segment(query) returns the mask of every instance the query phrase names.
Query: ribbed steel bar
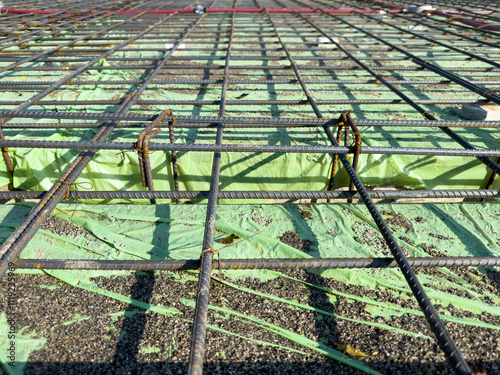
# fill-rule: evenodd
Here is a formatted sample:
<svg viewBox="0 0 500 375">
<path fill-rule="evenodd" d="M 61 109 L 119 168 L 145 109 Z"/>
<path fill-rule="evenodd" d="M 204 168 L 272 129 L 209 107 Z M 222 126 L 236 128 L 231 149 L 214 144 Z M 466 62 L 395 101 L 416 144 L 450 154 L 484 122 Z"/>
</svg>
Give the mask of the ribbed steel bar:
<svg viewBox="0 0 500 375">
<path fill-rule="evenodd" d="M 78 62 L 85 62 L 89 59 L 83 56 L 77 57 L 49 57 L 37 59 L 37 62 L 69 63 Z M 132 62 L 136 61 L 143 62 L 147 61 L 154 62 L 160 60 L 161 58 L 154 56 L 146 56 L 142 57 L 127 57 L 119 58 L 115 57 L 107 58 L 107 61 Z M 360 56 L 360 60 L 394 61 L 405 61 L 410 59 L 406 56 Z M 420 57 L 425 60 L 438 61 L 467 61 L 471 60 L 466 58 L 443 56 L 437 56 L 433 57 Z M 317 51 L 327 52 L 329 50 L 322 47 L 311 47 L 309 48 L 291 48 L 290 51 L 304 51 L 308 52 Z M 242 48 L 238 51 L 243 52 L 249 51 L 256 52 L 273 52 L 278 50 L 273 48 L 271 49 L 260 48 L 244 49 Z M 0 61 L 10 62 L 11 61 L 16 61 L 15 55 L 3 54 L 0 53 Z M 332 61 L 333 60 L 343 61 L 348 59 L 346 57 L 336 56 L 328 56 L 328 60 Z M 214 47 L 213 52 L 225 52 L 225 49 L 215 49 Z M 192 49 L 184 48 L 185 52 L 191 51 L 195 52 L 198 49 Z M 492 62 L 500 60 L 500 57 L 491 57 Z M 210 52 L 210 49 L 204 49 L 203 51 Z M 237 65 L 233 67 L 229 69 L 237 69 Z"/>
<path fill-rule="evenodd" d="M 225 144 L 182 144 L 160 143 L 149 143 L 149 150 L 154 151 L 186 151 L 209 152 L 249 152 L 272 153 L 325 153 L 338 154 L 355 153 L 355 147 L 337 146 L 281 145 Z M 93 150 L 117 150 L 134 151 L 138 150 L 136 144 L 131 142 L 100 142 L 78 141 L 52 141 L 8 140 L 0 140 L 0 147 L 31 148 L 41 148 Z M 471 148 L 467 149 L 435 148 L 395 147 L 376 147 L 366 146 L 361 148 L 362 154 L 370 154 L 381 155 L 388 154 L 399 155 L 454 156 L 477 157 L 491 157 L 500 156 L 500 149 L 495 149 L 487 150 Z"/>
<path fill-rule="evenodd" d="M 85 260 L 41 259 L 18 259 L 15 263 L 17 269 L 62 270 L 81 270 L 130 271 L 163 271 L 200 270 L 200 259 L 186 260 Z M 276 258 L 272 259 L 224 259 L 214 261 L 211 265 L 212 269 L 236 270 L 259 269 L 279 270 L 296 269 L 353 269 L 376 268 L 396 268 L 399 264 L 392 258 L 330 258 L 314 259 Z M 500 257 L 419 257 L 417 258 L 407 258 L 408 263 L 413 267 L 489 267 L 500 266 Z"/>
<path fill-rule="evenodd" d="M 166 115 L 171 113 L 167 110 L 166 110 L 155 120 L 148 125 L 139 135 L 138 140 L 136 144 L 138 155 L 138 162 L 140 169 L 142 183 L 144 187 L 148 187 L 149 191 L 154 191 L 154 185 L 149 157 L 149 143 L 152 137 L 158 135 L 162 130 L 158 128 L 154 129 L 163 119 Z M 154 204 L 156 203 L 154 199 L 151 199 L 151 203 Z"/>
<path fill-rule="evenodd" d="M 93 49 L 62 50 L 57 53 L 63 56 L 78 56 L 83 54 L 98 53 L 102 53 L 106 51 L 106 49 L 98 48 Z M 224 60 L 224 58 L 213 56 L 185 56 L 174 59 L 180 61 L 205 60 Z M 346 49 L 352 52 L 391 52 L 391 50 L 387 48 L 372 47 L 362 48 L 356 48 L 346 47 Z M 149 52 L 165 52 L 164 48 L 129 48 L 122 51 L 127 52 L 144 53 Z M 411 52 L 419 52 L 446 53 L 451 51 L 450 49 L 446 48 L 441 49 L 435 48 L 411 48 Z M 268 57 L 259 57 L 255 56 L 254 58 L 244 56 L 246 57 L 238 57 L 234 60 L 283 60 L 282 58 L 270 56 Z M 2 52 L 2 55 L 6 56 L 11 55 L 31 55 L 29 52 L 20 50 L 21 51 L 14 51 Z M 320 57 L 309 56 L 305 57 L 300 57 L 296 60 L 330 60 L 328 57 Z M 500 52 L 496 50 L 487 50 L 479 49 L 475 52 L 489 54 L 499 54 Z M 32 50 L 33 53 L 41 53 L 45 50 Z M 56 67 L 51 69 L 47 68 L 47 70 L 63 70 Z M 393 67 L 399 70 L 404 68 L 404 66 L 399 67 Z M 107 67 L 102 67 L 99 69 L 111 69 Z M 129 69 L 133 69 L 133 65 L 129 65 Z M 331 60 L 338 60 L 334 56 Z M 21 67 L 17 70 L 23 70 Z M 241 44 L 245 44 L 245 42 L 241 42 Z"/>
<path fill-rule="evenodd" d="M 401 99 L 340 99 L 336 100 L 317 100 L 318 105 L 346 105 L 371 104 L 375 105 L 386 104 L 404 105 L 409 104 Z M 238 106 L 245 105 L 249 106 L 252 105 L 258 106 L 267 105 L 278 105 L 301 106 L 308 105 L 307 100 L 227 100 L 226 105 Z M 142 100 L 137 102 L 137 105 L 159 105 L 163 106 L 180 105 L 220 105 L 221 100 Z M 116 100 L 102 100 L 100 101 L 40 101 L 35 105 L 53 105 L 57 106 L 72 105 L 76 106 L 101 105 L 115 105 L 120 103 Z M 418 104 L 429 105 L 460 104 L 476 104 L 481 101 L 476 100 L 458 99 L 417 99 L 413 101 Z M 0 105 L 19 105 L 23 101 L 14 101 L 8 102 L 4 101 L 0 101 Z M 178 89 L 172 89 L 173 92 Z"/>
<path fill-rule="evenodd" d="M 456 346 L 418 279 L 416 275 L 382 216 L 369 196 L 365 187 L 349 162 L 346 154 L 339 154 L 339 158 L 358 191 L 360 196 L 381 232 L 408 284 L 420 306 L 430 326 L 432 331 L 435 335 L 438 343 L 457 374 L 471 374 L 472 371 L 466 361 L 462 354 Z M 322 118 L 323 116 L 314 99 L 307 88 L 306 84 L 302 82 L 302 78 L 293 59 L 287 50 L 285 44 L 279 36 L 278 30 L 269 13 L 267 13 L 269 19 L 283 48 L 289 59 L 296 76 L 315 113 L 318 118 Z M 322 126 L 333 146 L 339 146 L 331 130 L 327 125 Z"/>
<path fill-rule="evenodd" d="M 334 154 L 333 157 L 332 166 L 328 185 L 327 186 L 326 190 L 329 191 L 333 190 L 334 186 L 335 178 L 337 170 L 338 164 L 338 154 Z M 341 144 L 342 134 L 342 123 L 339 122 L 339 125 L 337 131 L 337 137 L 336 139 L 338 144 Z M 343 120 L 343 115 L 342 113 L 339 119 L 339 120 Z M 332 201 L 333 200 L 329 199 L 328 198 L 327 203 L 331 203 Z"/>
<path fill-rule="evenodd" d="M 121 65 L 120 64 L 107 66 L 91 66 L 85 70 L 93 70 L 102 71 L 109 70 L 137 70 L 152 69 L 156 66 L 152 64 L 128 65 Z M 336 65 L 313 66 L 303 65 L 300 70 L 321 70 L 344 71 L 358 70 L 359 66 L 347 65 Z M 82 67 L 60 67 L 40 66 L 38 67 L 21 67 L 14 69 L 17 71 L 73 71 Z M 447 72 L 499 72 L 500 68 L 488 67 L 452 67 L 447 69 Z M 421 71 L 421 68 L 412 66 L 383 66 L 371 65 L 370 68 L 374 70 L 387 71 Z M 285 70 L 290 68 L 286 66 L 261 66 L 252 65 L 247 69 L 258 70 Z M 284 60 L 283 58 L 273 57 L 262 57 L 256 56 L 255 58 L 247 57 L 242 58 L 239 60 L 254 60 L 258 61 L 267 60 Z M 178 61 L 187 60 L 220 60 L 220 57 L 200 57 L 193 58 L 178 58 L 172 59 Z M 168 67 L 168 69 L 202 69 L 201 65 L 189 65 L 185 66 L 180 64 L 175 67 Z M 331 60 L 327 57 L 317 57 L 313 58 L 305 57 L 297 60 Z M 457 77 L 453 75 L 443 75 L 442 75 L 452 81 Z M 232 69 L 243 70 L 247 68 L 239 65 Z M 121 52 L 133 52 L 128 50 L 124 50 Z M 412 52 L 426 52 L 420 51 L 412 50 Z M 438 51 L 426 51 L 434 53 Z M 459 83 L 455 79 L 454 83 Z M 490 51 L 483 53 L 491 53 Z M 423 62 L 427 61 L 419 59 Z M 212 65 L 209 69 L 213 69 Z M 162 52 L 166 51 L 163 48 Z M 369 52 L 365 50 L 363 52 Z"/>
<path fill-rule="evenodd" d="M 92 38 L 92 42 L 87 42 L 81 50 L 73 51 L 68 51 L 63 54 L 67 56 L 70 55 L 75 56 L 84 53 L 100 52 L 102 47 L 108 45 L 106 42 L 113 41 L 119 41 L 124 39 L 124 37 L 110 37 L 109 39 L 103 38 Z M 351 51 L 367 51 L 376 52 L 372 49 L 379 51 L 386 51 L 387 49 L 373 46 L 379 46 L 379 43 L 373 43 L 361 42 L 355 43 L 347 41 L 346 44 L 355 44 L 356 48 L 348 47 Z M 407 37 L 416 41 L 399 43 L 403 46 L 415 48 L 419 50 L 423 49 L 427 50 L 432 46 L 432 42 L 420 41 L 415 37 Z M 140 44 L 149 51 L 158 51 L 159 49 L 156 45 L 161 43 L 161 38 L 150 37 L 144 38 L 144 42 Z M 201 52 L 224 51 L 224 49 L 219 49 L 211 47 L 203 48 L 195 48 L 187 47 L 185 52 Z M 43 46 L 48 47 L 59 46 L 54 42 L 67 39 L 61 38 L 53 38 L 54 43 L 44 43 Z M 451 52 L 452 48 L 434 48 L 434 52 Z M 181 33 L 172 33 L 164 32 L 165 36 L 174 38 L 183 34 Z M 324 51 L 330 47 L 313 47 L 307 50 Z M 470 47 L 469 43 L 456 43 L 453 47 Z M 479 49 L 479 52 L 499 54 L 493 50 L 483 49 Z M 385 35 L 386 39 L 400 39 L 396 33 L 393 37 Z M 301 33 L 301 37 L 314 37 L 314 34 L 305 35 Z M 214 32 L 215 36 L 223 37 L 226 36 Z M 296 32 L 288 35 L 291 37 L 298 36 Z M 310 42 L 305 45 L 318 45 L 318 43 Z M 451 38 L 442 37 L 443 40 L 456 40 Z M 294 48 L 294 50 L 304 51 L 304 48 Z M 202 36 L 207 33 L 204 31 L 197 34 Z M 258 37 L 267 37 L 259 32 Z M 11 51 L 22 55 L 22 51 Z M 29 47 L 39 47 L 39 45 L 35 44 Z M 250 33 L 246 33 L 250 36 L 255 36 Z M 199 55 L 203 58 L 207 55 Z M 135 50 L 130 48 L 128 51 Z M 241 51 L 240 48 L 235 51 Z M 259 50 L 250 50 L 256 52 Z M 243 51 L 249 50 L 245 48 Z M 429 33 L 424 34 L 429 36 Z M 241 57 L 236 58 L 241 60 Z M 249 44 L 243 42 L 242 44 Z M 346 38 L 349 36 L 343 36 Z M 355 38 L 354 34 L 352 37 Z"/>
<path fill-rule="evenodd" d="M 487 189 L 471 190 L 464 189 L 460 190 L 382 190 L 368 191 L 368 195 L 372 198 L 377 199 L 410 199 L 414 198 L 423 199 L 442 199 L 457 198 L 461 199 L 496 198 L 500 198 L 500 190 L 494 189 Z M 66 196 L 65 200 L 90 199 L 103 199 L 107 200 L 118 199 L 207 199 L 210 191 L 69 191 Z M 304 199 L 359 199 L 360 197 L 356 191 L 219 191 L 217 197 L 221 199 L 289 199 L 293 200 Z M 41 199 L 48 193 L 41 191 L 0 191 L 0 199 Z"/>
<path fill-rule="evenodd" d="M 180 127 L 183 122 L 203 123 L 208 124 L 215 123 L 234 124 L 257 125 L 290 125 L 323 126 L 324 124 L 335 125 L 338 119 L 326 118 L 287 118 L 265 117 L 238 117 L 177 115 L 175 119 Z M 29 111 L 7 110 L 0 110 L 0 118 L 23 118 L 46 119 L 99 120 L 152 121 L 157 118 L 158 114 L 151 115 L 134 113 L 92 113 L 70 112 Z M 455 126 L 464 127 L 500 127 L 500 121 L 440 121 L 412 120 L 386 120 L 356 119 L 357 126 L 381 126 L 430 127 L 451 127 Z M 6 123 L 3 128 L 15 127 L 16 124 Z M 165 121 L 171 120 L 171 116 L 166 116 Z M 38 125 L 43 128 L 43 123 Z"/>
<path fill-rule="evenodd" d="M 350 114 L 351 113 L 342 114 L 346 120 L 344 122 L 349 125 L 353 133 L 354 143 L 354 147 L 355 147 L 353 160 L 352 165 L 354 172 L 357 173 L 358 169 L 359 160 L 359 156 L 361 153 L 361 145 L 362 143 L 361 134 Z M 349 187 L 349 191 L 355 191 L 354 183 L 351 179 Z M 350 203 L 353 201 L 349 198 L 348 202 Z"/>
<path fill-rule="evenodd" d="M 384 127 L 411 127 L 430 128 L 445 127 L 472 128 L 496 128 L 500 127 L 500 121 L 439 121 L 433 122 L 417 120 L 379 120 L 357 119 L 356 123 L 361 126 Z M 68 123 L 16 123 L 12 122 L 4 125 L 4 129 L 50 129 L 52 128 L 77 129 L 99 128 L 99 123 L 84 122 Z M 232 123 L 228 121 L 224 121 L 225 128 L 278 128 L 282 127 L 299 128 L 315 127 L 322 126 L 322 122 L 313 124 L 307 122 L 303 123 L 292 123 L 288 122 L 272 123 L 254 123 L 248 122 Z M 175 128 L 212 128 L 217 125 L 207 122 L 188 122 L 182 121 L 176 123 Z M 148 122 L 122 122 L 117 125 L 117 128 L 143 128 L 147 126 Z M 142 103 L 140 100 L 135 103 Z M 230 120 L 230 117 L 225 118 Z M 281 119 L 286 121 L 286 118 Z"/>
<path fill-rule="evenodd" d="M 345 65 L 334 66 L 336 65 L 322 65 L 318 66 L 308 65 L 297 65 L 301 70 L 322 71 L 347 71 L 361 69 L 357 66 Z M 286 65 L 236 65 L 229 69 L 241 71 L 252 70 L 264 71 L 281 70 L 287 71 L 291 68 Z M 192 70 L 210 70 L 210 71 L 223 69 L 226 67 L 216 64 L 208 65 L 175 64 L 165 65 L 165 69 Z M 147 65 L 125 65 L 103 66 L 96 66 L 88 69 L 98 70 L 143 69 L 150 69 L 156 66 L 149 64 Z M 447 71 L 462 72 L 499 72 L 500 69 L 488 67 L 454 67 L 446 69 Z M 421 71 L 421 68 L 412 66 L 370 66 L 370 69 L 384 71 Z M 29 70 L 43 71 L 60 70 L 60 68 L 40 67 L 38 68 L 17 68 L 18 71 Z M 127 52 L 127 50 L 122 50 L 122 52 Z M 259 60 L 262 58 L 255 58 Z M 166 50 L 160 50 L 163 52 Z"/>
<path fill-rule="evenodd" d="M 203 372 L 203 361 L 205 349 L 206 332 L 208 312 L 209 292 L 214 251 L 215 226 L 221 163 L 222 154 L 219 150 L 214 153 L 210 184 L 210 188 L 208 197 L 205 227 L 200 263 L 200 271 L 196 297 L 195 314 L 193 324 L 189 358 L 188 374 L 193 375 L 201 375 Z M 226 57 L 219 112 L 219 116 L 224 116 L 226 109 L 226 98 L 229 79 L 229 67 L 231 59 L 231 51 L 233 44 L 235 21 L 235 14 L 233 11 L 231 21 L 230 32 Z M 222 146 L 224 130 L 224 123 L 218 123 L 215 146 Z M 234 9 L 238 0 L 234 0 Z"/>
<path fill-rule="evenodd" d="M 172 174 L 174 187 L 175 191 L 179 191 L 179 176 L 177 160 L 177 155 L 176 151 L 173 151 L 169 154 L 171 154 L 172 168 Z M 168 122 L 169 138 L 171 144 L 175 144 L 174 122 L 173 120 Z M 180 200 L 177 198 L 174 203 L 180 204 Z M 170 115 L 174 118 L 172 111 L 170 111 Z"/>
<path fill-rule="evenodd" d="M 175 79 L 171 80 L 154 80 L 151 84 L 169 84 L 173 85 L 182 84 L 222 84 L 223 79 Z M 96 81 L 89 80 L 87 81 L 72 81 L 67 84 L 72 86 L 87 85 L 133 85 L 142 83 L 142 80 L 126 80 Z M 295 84 L 299 82 L 294 79 L 271 79 L 267 80 L 249 79 L 232 79 L 230 84 Z M 21 82 L 13 81 L 0 81 L 0 88 L 21 88 L 25 87 L 27 88 L 50 85 L 53 81 L 25 81 Z M 377 83 L 376 80 L 368 80 L 364 79 L 352 80 L 326 80 L 304 79 L 304 83 L 315 84 L 358 84 L 362 85 L 367 84 Z M 393 84 L 399 84 L 403 85 L 412 84 L 430 84 L 443 85 L 453 83 L 448 80 L 431 80 L 427 79 L 415 80 L 392 80 L 388 79 L 387 81 Z M 475 84 L 492 84 L 499 85 L 500 81 L 484 80 L 470 81 Z M 61 103 L 69 103 L 70 101 L 61 101 Z M 48 103 L 56 103 L 58 102 L 52 101 Z M 454 101 L 451 103 L 457 103 L 460 101 Z"/>
</svg>

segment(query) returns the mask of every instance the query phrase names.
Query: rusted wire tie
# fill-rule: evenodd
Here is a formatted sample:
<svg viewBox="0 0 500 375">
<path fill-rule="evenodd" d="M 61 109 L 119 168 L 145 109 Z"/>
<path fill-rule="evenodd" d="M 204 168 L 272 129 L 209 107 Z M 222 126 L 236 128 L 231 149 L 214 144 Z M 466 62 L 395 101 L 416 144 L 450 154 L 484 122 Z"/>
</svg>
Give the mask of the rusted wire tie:
<svg viewBox="0 0 500 375">
<path fill-rule="evenodd" d="M 463 20 L 467 20 L 460 16 L 454 16 L 449 18 L 445 21 L 448 22 L 449 22 L 456 19 Z"/>
<path fill-rule="evenodd" d="M 220 251 L 214 248 L 208 248 L 204 250 L 203 251 L 200 256 L 200 260 L 203 256 L 203 255 L 207 253 L 208 252 L 212 253 L 213 255 L 217 254 L 218 256 L 218 261 L 217 259 L 218 264 L 219 276 L 219 280 L 222 281 L 222 265 L 220 259 Z"/>
<path fill-rule="evenodd" d="M 2 147 L 1 149 L 5 163 L 11 175 L 12 178 L 13 176 L 14 168 L 12 162 L 8 153 L 9 149 L 6 147 Z M 1 140 L 5 139 L 3 132 L 4 123 L 4 119 L 0 117 L 0 138 Z"/>
<path fill-rule="evenodd" d="M 89 181 L 82 182 L 76 183 L 70 183 L 67 181 L 60 179 L 59 179 L 55 182 L 59 182 L 62 185 L 66 186 L 67 190 L 64 196 L 63 195 L 63 199 L 69 199 L 69 191 L 71 186 L 75 186 L 75 190 L 76 189 L 79 187 L 84 189 L 85 190 L 93 190 L 94 188 L 93 184 Z M 88 188 L 86 188 L 81 185 L 88 184 L 91 186 Z"/>
<path fill-rule="evenodd" d="M 433 112 L 427 111 L 426 111 L 422 113 L 422 117 L 423 116 L 427 118 L 428 116 L 432 116 L 434 115 Z"/>
<path fill-rule="evenodd" d="M 361 133 L 362 132 L 358 131 L 354 133 L 354 139 L 350 146 L 352 147 L 355 146 L 354 149 L 354 154 L 361 154 L 362 152 L 362 148 Z"/>
<path fill-rule="evenodd" d="M 140 145 L 136 143 L 135 147 L 131 150 L 138 153 L 138 156 L 140 160 L 144 160 L 142 156 L 140 155 L 145 155 L 145 154 L 149 155 L 155 152 L 157 150 L 150 151 L 149 148 L 149 144 L 141 145 Z M 157 135 L 161 132 L 161 129 L 157 128 L 158 129 L 153 129 L 159 131 L 155 134 L 153 134 L 151 138 L 152 138 Z M 147 135 L 152 134 L 153 130 L 149 132 L 148 131 Z M 127 151 L 123 150 L 119 152 L 121 153 L 125 153 Z"/>
<path fill-rule="evenodd" d="M 495 26 L 492 24 L 487 23 L 478 27 L 476 28 L 480 29 L 491 26 Z"/>
<path fill-rule="evenodd" d="M 82 188 L 85 190 L 93 190 L 94 188 L 93 184 L 89 181 L 77 183 L 70 183 L 67 181 L 60 179 L 59 179 L 55 182 L 59 182 L 61 185 L 66 187 L 66 191 L 62 199 L 63 200 L 69 199 L 69 194 L 71 186 L 75 186 L 75 191 L 78 191 L 78 187 Z M 77 197 L 76 202 L 76 204 L 74 209 L 69 220 L 70 221 L 71 221 L 76 211 L 77 207 L 79 203 L 79 199 Z M 88 188 L 86 188 L 81 185 L 88 184 L 91 186 Z"/>
</svg>

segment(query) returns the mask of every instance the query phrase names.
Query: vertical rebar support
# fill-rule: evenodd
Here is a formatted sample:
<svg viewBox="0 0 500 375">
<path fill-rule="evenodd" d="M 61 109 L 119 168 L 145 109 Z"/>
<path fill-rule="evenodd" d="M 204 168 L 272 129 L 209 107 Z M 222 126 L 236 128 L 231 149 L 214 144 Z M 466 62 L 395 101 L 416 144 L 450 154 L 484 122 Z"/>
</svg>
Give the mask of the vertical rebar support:
<svg viewBox="0 0 500 375">
<path fill-rule="evenodd" d="M 171 151 L 172 169 L 173 175 L 174 189 L 175 191 L 179 191 L 179 179 L 177 161 L 176 151 Z M 174 126 L 175 119 L 173 114 L 171 110 L 170 112 L 171 120 L 168 121 L 170 142 L 171 144 L 175 143 Z M 176 198 L 174 203 L 178 204 L 180 203 L 180 199 Z"/>
<path fill-rule="evenodd" d="M 338 159 L 338 154 L 334 154 L 332 163 L 332 168 L 329 183 L 327 188 L 327 192 L 333 190 L 334 184 L 334 179 L 337 171 Z M 342 116 L 341 116 L 338 121 L 337 141 L 340 145 L 341 142 L 342 132 L 343 121 L 342 123 Z M 328 199 L 326 203 L 332 203 L 332 199 Z"/>
<path fill-rule="evenodd" d="M 361 153 L 361 134 L 356 125 L 354 120 L 351 116 L 349 112 L 345 114 L 346 122 L 351 129 L 353 133 L 354 137 L 354 144 L 355 146 L 354 151 L 354 155 L 352 163 L 353 170 L 357 173 L 359 161 L 359 156 Z M 351 178 L 349 187 L 349 191 L 355 191 L 354 183 Z M 352 203 L 352 199 L 348 199 L 348 203 Z"/>
<path fill-rule="evenodd" d="M 165 110 L 152 122 L 147 126 L 144 129 L 140 134 L 137 141 L 136 146 L 138 154 L 138 159 L 141 176 L 143 187 L 148 187 L 149 191 L 154 191 L 154 188 L 148 148 L 150 139 L 159 134 L 162 131 L 159 129 L 154 129 L 161 122 L 163 122 L 166 116 L 171 115 L 171 110 Z M 150 199 L 151 204 L 156 204 L 156 199 Z"/>
<path fill-rule="evenodd" d="M 143 159 L 144 167 L 146 178 L 146 183 L 149 191 L 154 191 L 154 185 L 149 154 L 149 144 L 150 140 L 161 132 L 161 129 L 157 128 L 157 129 L 152 130 L 144 137 L 143 148 Z M 156 199 L 152 198 L 154 199 L 150 199 L 150 204 L 156 204 Z"/>
<path fill-rule="evenodd" d="M 8 153 L 8 148 L 4 147 L 2 147 L 2 151 L 3 157 L 7 167 L 7 168 L 12 178 L 13 176 L 14 168 L 12 162 Z M 3 133 L 4 119 L 0 117 L 0 140 L 4 140 L 5 138 Z"/>
</svg>

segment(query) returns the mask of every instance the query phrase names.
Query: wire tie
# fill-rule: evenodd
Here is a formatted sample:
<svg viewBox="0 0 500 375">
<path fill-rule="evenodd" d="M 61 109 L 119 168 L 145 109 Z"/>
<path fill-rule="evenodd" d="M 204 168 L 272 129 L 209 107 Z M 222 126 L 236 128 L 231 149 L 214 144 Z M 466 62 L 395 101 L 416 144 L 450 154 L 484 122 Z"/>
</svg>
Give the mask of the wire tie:
<svg viewBox="0 0 500 375">
<path fill-rule="evenodd" d="M 201 254 L 200 259 L 207 253 L 209 252 L 213 254 L 213 255 L 217 254 L 218 256 L 218 260 L 219 278 L 221 282 L 222 280 L 222 269 L 220 259 L 220 255 L 219 250 L 212 248 L 206 248 Z"/>
<path fill-rule="evenodd" d="M 65 194 L 62 199 L 68 199 L 71 186 L 75 186 L 75 191 L 78 192 L 78 187 L 79 187 L 85 190 L 93 190 L 94 188 L 93 184 L 89 181 L 85 182 L 75 183 L 70 183 L 67 181 L 60 179 L 59 179 L 55 182 L 60 182 L 61 186 L 65 185 L 67 189 Z M 78 196 L 76 199 L 76 204 L 69 221 L 71 221 L 76 211 L 79 201 Z M 86 184 L 90 185 L 89 189 L 82 186 Z"/>
<path fill-rule="evenodd" d="M 454 16 L 452 17 L 447 19 L 446 22 L 449 22 L 456 19 L 463 19 L 463 17 L 458 16 Z"/>
</svg>

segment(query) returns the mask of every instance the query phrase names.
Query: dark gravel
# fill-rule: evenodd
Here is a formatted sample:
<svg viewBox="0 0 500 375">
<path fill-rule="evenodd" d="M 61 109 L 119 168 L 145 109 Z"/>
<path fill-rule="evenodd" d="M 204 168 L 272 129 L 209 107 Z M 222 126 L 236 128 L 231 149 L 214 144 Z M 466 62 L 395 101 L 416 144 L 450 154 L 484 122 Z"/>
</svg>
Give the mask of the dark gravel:
<svg viewBox="0 0 500 375">
<path fill-rule="evenodd" d="M 303 240 L 298 233 L 291 231 L 286 231 L 279 239 L 280 241 L 297 249 L 305 252 L 309 252 L 315 250 L 316 244 L 309 240 Z"/>
<path fill-rule="evenodd" d="M 68 221 L 60 219 L 56 217 L 52 216 L 48 216 L 41 225 L 40 228 L 62 236 L 66 236 L 74 238 L 77 238 L 87 234 L 87 232 L 79 226 L 76 225 Z"/>
</svg>

